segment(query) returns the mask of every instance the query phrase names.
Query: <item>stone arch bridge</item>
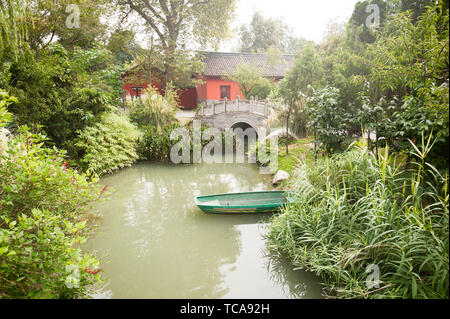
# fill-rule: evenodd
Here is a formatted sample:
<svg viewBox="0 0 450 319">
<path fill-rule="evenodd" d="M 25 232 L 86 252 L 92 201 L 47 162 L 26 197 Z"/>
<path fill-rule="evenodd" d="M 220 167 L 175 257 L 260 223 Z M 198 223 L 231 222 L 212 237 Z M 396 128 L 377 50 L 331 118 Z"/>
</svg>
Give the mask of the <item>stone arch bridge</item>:
<svg viewBox="0 0 450 319">
<path fill-rule="evenodd" d="M 225 100 L 211 103 L 204 103 L 201 108 L 197 113 L 195 117 L 196 120 L 201 120 L 202 124 L 206 126 L 213 127 L 223 130 L 230 128 L 234 128 L 238 127 L 245 128 L 250 127 L 257 131 L 264 129 L 269 133 L 270 127 L 268 120 L 272 110 L 277 111 L 270 101 L 259 100 L 251 98 L 250 100 L 244 100 L 238 99 L 230 101 L 226 99 Z"/>
</svg>

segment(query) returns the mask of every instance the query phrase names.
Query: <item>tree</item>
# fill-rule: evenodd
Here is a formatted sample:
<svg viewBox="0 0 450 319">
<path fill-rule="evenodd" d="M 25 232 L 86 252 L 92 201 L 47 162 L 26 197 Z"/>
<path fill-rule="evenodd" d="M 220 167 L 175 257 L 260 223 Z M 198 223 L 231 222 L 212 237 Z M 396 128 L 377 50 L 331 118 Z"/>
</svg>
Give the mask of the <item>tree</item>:
<svg viewBox="0 0 450 319">
<path fill-rule="evenodd" d="M 28 34 L 27 26 L 26 22 L 29 17 L 27 8 L 28 2 L 26 1 L 22 2 L 18 0 L 12 0 L 10 1 L 0 1 L 0 86 L 2 78 L 6 73 L 7 67 L 4 65 L 17 60 L 20 53 L 21 53 L 23 48 L 27 46 L 26 42 Z"/>
<path fill-rule="evenodd" d="M 380 136 L 396 146 L 396 150 L 404 150 L 409 153 L 412 149 L 408 140 L 420 140 L 423 132 L 427 140 L 430 136 L 437 137 L 431 156 L 441 161 L 435 165 L 446 165 L 449 142 L 449 42 L 448 38 L 449 26 L 449 12 L 442 3 L 426 8 L 425 12 L 414 24 L 413 13 L 409 11 L 397 14 L 389 20 L 377 41 L 369 46 L 364 61 L 371 66 L 371 72 L 366 77 L 367 81 L 373 89 L 368 94 L 373 108 L 380 104 L 379 100 L 396 100 L 389 115 L 391 121 L 379 129 Z"/>
<path fill-rule="evenodd" d="M 309 43 L 298 53 L 296 58 L 295 67 L 289 71 L 285 78 L 279 83 L 279 91 L 284 100 L 287 105 L 286 114 L 286 134 L 288 139 L 288 129 L 293 123 L 290 122 L 292 112 L 295 116 L 294 124 L 301 123 L 301 127 L 296 129 L 302 132 L 305 132 L 305 125 L 306 125 L 302 109 L 304 105 L 305 99 L 311 92 L 311 86 L 320 86 L 323 82 L 324 75 L 321 58 L 313 44 Z M 288 146 L 287 144 L 286 150 L 287 154 L 289 151 Z"/>
<path fill-rule="evenodd" d="M 257 97 L 261 99 L 265 99 L 269 95 L 271 90 L 273 86 L 272 82 L 268 79 L 262 76 L 256 67 L 243 63 L 236 69 L 236 71 L 232 74 L 227 76 L 226 78 L 233 81 L 237 82 L 241 91 L 246 99 L 250 99 L 250 97 Z"/>
<path fill-rule="evenodd" d="M 412 15 L 411 16 L 413 23 L 415 23 L 419 18 L 421 16 L 426 12 L 426 7 L 428 6 L 432 6 L 435 2 L 435 0 L 400 0 L 401 4 L 400 9 L 401 12 L 410 11 Z M 447 9 L 448 7 L 448 1 L 447 3 Z"/>
<path fill-rule="evenodd" d="M 108 41 L 106 48 L 111 51 L 115 58 L 117 62 L 121 64 L 128 63 L 132 62 L 135 57 L 142 51 L 142 48 L 136 43 L 135 36 L 133 32 L 129 30 L 125 30 L 117 29 L 111 35 Z"/>
<path fill-rule="evenodd" d="M 8 80 L 4 88 L 11 94 L 17 98 L 17 102 L 10 104 L 9 109 L 15 116 L 16 123 L 20 125 L 27 125 L 35 130 L 41 125 L 40 132 L 44 131 L 54 145 L 68 150 L 70 155 L 76 158 L 73 142 L 77 135 L 76 131 L 81 130 L 99 120 L 101 113 L 110 109 L 112 105 L 116 105 L 122 91 L 120 73 L 109 64 L 111 53 L 106 49 L 99 47 L 95 47 L 88 50 L 83 49 L 67 50 L 60 44 L 53 44 L 41 51 L 38 57 L 29 49 L 25 50 L 23 56 L 16 62 L 10 64 Z"/>
<path fill-rule="evenodd" d="M 291 30 L 280 18 L 276 19 L 272 18 L 264 18 L 260 12 L 255 12 L 249 25 L 242 25 L 239 32 L 240 40 L 240 52 L 259 53 L 267 52 L 270 47 L 278 48 L 285 53 L 291 39 Z"/>
<path fill-rule="evenodd" d="M 350 114 L 344 109 L 340 107 L 339 98 L 339 89 L 327 86 L 318 90 L 312 90 L 312 94 L 307 99 L 306 113 L 308 120 L 308 127 L 314 131 L 315 145 L 319 142 L 322 147 L 328 154 L 332 154 L 338 150 L 343 150 L 344 143 L 348 138 L 347 132 L 348 124 L 352 119 L 352 115 Z"/>
<path fill-rule="evenodd" d="M 80 0 L 76 1 L 70 0 L 29 0 L 30 5 L 29 10 L 30 19 L 28 20 L 29 42 L 30 47 L 35 51 L 46 47 L 56 40 L 67 48 L 80 47 L 87 48 L 97 41 L 101 40 L 105 33 L 106 27 L 100 20 L 100 16 L 105 14 L 112 8 L 110 4 L 111 0 Z M 79 14 L 79 25 L 67 26 L 67 21 L 75 22 L 75 14 Z"/>
<path fill-rule="evenodd" d="M 309 44 L 310 45 L 314 45 L 314 42 L 310 40 L 306 39 L 302 37 L 295 37 L 293 36 L 289 38 L 289 39 L 285 52 L 289 54 L 297 54 L 304 49 L 305 46 Z"/>
<path fill-rule="evenodd" d="M 348 126 L 348 135 L 357 135 L 361 133 L 361 125 L 359 118 L 363 103 L 360 94 L 364 89 L 364 77 L 370 73 L 370 65 L 362 59 L 369 43 L 362 41 L 360 36 L 361 34 L 362 26 L 357 26 L 353 23 L 347 23 L 345 26 L 334 23 L 329 25 L 328 31 L 320 47 L 320 53 L 323 57 L 323 67 L 326 71 L 324 75 L 327 85 L 338 89 L 339 95 L 339 107 L 352 115 L 354 120 L 352 125 Z"/>
<path fill-rule="evenodd" d="M 140 18 L 144 20 L 149 29 L 156 34 L 159 40 L 159 45 L 163 53 L 164 75 L 167 84 L 175 80 L 174 73 L 174 69 L 178 63 L 177 59 L 178 55 L 186 56 L 186 47 L 192 48 L 194 43 L 202 47 L 210 46 L 217 47 L 222 39 L 227 36 L 228 32 L 229 23 L 234 12 L 235 0 L 214 0 L 210 1 L 196 0 L 119 0 L 119 3 L 130 11 L 136 13 Z"/>
<path fill-rule="evenodd" d="M 363 42 L 369 43 L 373 43 L 376 38 L 375 33 L 375 29 L 381 28 L 386 20 L 386 16 L 387 4 L 385 0 L 366 0 L 357 2 L 349 22 L 357 27 L 361 27 L 358 32 L 359 34 L 359 39 Z M 369 23 L 379 23 L 379 25 L 375 25 L 373 28 L 366 24 Z M 371 15 L 379 15 L 376 19 L 371 20 Z M 371 7 L 369 6 L 375 6 L 376 8 Z"/>
</svg>

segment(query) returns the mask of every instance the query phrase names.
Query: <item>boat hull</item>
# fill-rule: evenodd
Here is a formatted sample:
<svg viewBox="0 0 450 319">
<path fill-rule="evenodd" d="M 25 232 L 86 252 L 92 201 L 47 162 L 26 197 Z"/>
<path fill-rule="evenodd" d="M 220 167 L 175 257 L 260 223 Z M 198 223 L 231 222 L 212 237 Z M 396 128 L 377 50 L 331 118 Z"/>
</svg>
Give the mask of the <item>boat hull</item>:
<svg viewBox="0 0 450 319">
<path fill-rule="evenodd" d="M 262 192 L 230 193 L 196 197 L 196 204 L 204 213 L 211 214 L 244 214 L 267 213 L 272 213 L 277 212 L 286 204 L 285 191 L 264 191 Z"/>
</svg>

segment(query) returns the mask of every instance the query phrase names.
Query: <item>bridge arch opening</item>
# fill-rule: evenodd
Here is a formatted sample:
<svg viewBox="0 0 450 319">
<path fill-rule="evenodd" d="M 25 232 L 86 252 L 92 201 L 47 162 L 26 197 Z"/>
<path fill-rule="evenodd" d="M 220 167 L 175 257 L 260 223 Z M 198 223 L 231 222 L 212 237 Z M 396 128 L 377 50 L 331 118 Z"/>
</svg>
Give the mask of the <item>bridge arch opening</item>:
<svg viewBox="0 0 450 319">
<path fill-rule="evenodd" d="M 231 126 L 231 130 L 232 128 L 235 133 L 235 129 L 243 129 L 241 130 L 245 133 L 243 134 L 247 133 L 250 135 L 254 135 L 256 138 L 257 140 L 258 136 L 258 133 L 256 128 L 250 124 L 246 122 L 237 122 L 232 125 Z M 246 143 L 248 140 L 248 136 L 246 135 L 244 135 Z"/>
<path fill-rule="evenodd" d="M 257 142 L 258 138 L 257 130 L 253 126 L 246 122 L 237 122 L 230 126 L 235 136 L 236 142 L 236 151 L 235 149 L 236 157 L 236 161 L 239 163 L 244 163 L 246 157 L 249 163 L 256 163 L 256 158 L 253 153 L 254 147 Z"/>
<path fill-rule="evenodd" d="M 253 126 L 246 122 L 236 122 L 238 123 L 234 123 L 231 127 L 232 129 L 239 128 L 243 129 L 245 132 L 245 130 L 250 128 L 251 129 L 255 130 L 256 133 L 256 130 Z"/>
</svg>

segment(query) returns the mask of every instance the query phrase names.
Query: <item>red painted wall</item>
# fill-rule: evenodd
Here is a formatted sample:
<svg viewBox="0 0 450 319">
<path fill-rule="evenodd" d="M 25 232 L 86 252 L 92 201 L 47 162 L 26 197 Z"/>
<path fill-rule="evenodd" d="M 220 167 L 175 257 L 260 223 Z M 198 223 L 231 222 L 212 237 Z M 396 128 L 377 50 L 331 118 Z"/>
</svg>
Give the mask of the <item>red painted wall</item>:
<svg viewBox="0 0 450 319">
<path fill-rule="evenodd" d="M 221 78 L 217 77 L 200 77 L 198 78 L 207 83 L 197 86 L 197 93 L 198 99 L 203 100 L 221 100 L 220 91 L 220 86 L 230 86 L 230 99 L 233 100 L 237 98 L 238 95 L 241 100 L 245 98 L 239 87 L 238 83 L 233 81 L 225 80 Z"/>
<path fill-rule="evenodd" d="M 233 100 L 237 98 L 238 95 L 241 100 L 245 98 L 239 87 L 237 82 L 225 80 L 219 77 L 206 77 L 198 76 L 204 83 L 193 88 L 181 89 L 177 91 L 180 101 L 179 106 L 185 108 L 195 108 L 197 105 L 197 101 L 212 100 L 221 100 L 220 91 L 220 87 L 224 85 L 230 86 L 230 99 Z M 130 88 L 134 86 L 140 86 L 147 90 L 149 84 L 145 81 L 140 81 L 139 79 L 135 79 L 132 83 L 127 83 L 125 78 L 123 89 L 132 96 L 136 95 L 134 91 Z M 164 95 L 164 91 L 162 89 L 162 83 L 157 81 L 152 81 L 151 86 L 157 89 L 160 94 Z"/>
<path fill-rule="evenodd" d="M 184 89 L 178 89 L 177 93 L 179 97 L 179 106 L 185 108 L 195 108 L 197 105 L 197 93 L 196 88 L 188 88 Z M 148 83 L 145 81 L 139 81 L 139 79 L 131 83 L 124 83 L 123 88 L 126 93 L 132 96 L 136 96 L 136 92 L 132 90 L 132 87 L 143 87 L 143 91 L 148 88 Z M 161 95 L 164 95 L 164 91 L 162 88 L 162 82 L 151 81 L 151 86 L 157 90 Z"/>
<path fill-rule="evenodd" d="M 196 88 L 188 88 L 186 89 L 181 89 L 177 91 L 179 98 L 180 102 L 180 106 L 184 108 L 193 108 L 197 107 L 197 93 Z"/>
<path fill-rule="evenodd" d="M 123 88 L 126 92 L 127 91 L 126 93 L 132 96 L 135 96 L 136 94 L 136 92 L 132 90 L 132 87 L 139 87 L 139 86 L 143 87 L 143 91 L 144 90 L 148 88 L 148 84 L 146 83 L 124 83 Z"/>
<path fill-rule="evenodd" d="M 197 80 L 201 80 L 205 83 L 201 84 L 197 84 L 196 86 L 197 94 L 197 98 L 201 101 L 207 100 L 207 82 L 206 84 L 207 79 L 201 76 L 197 76 Z"/>
</svg>

